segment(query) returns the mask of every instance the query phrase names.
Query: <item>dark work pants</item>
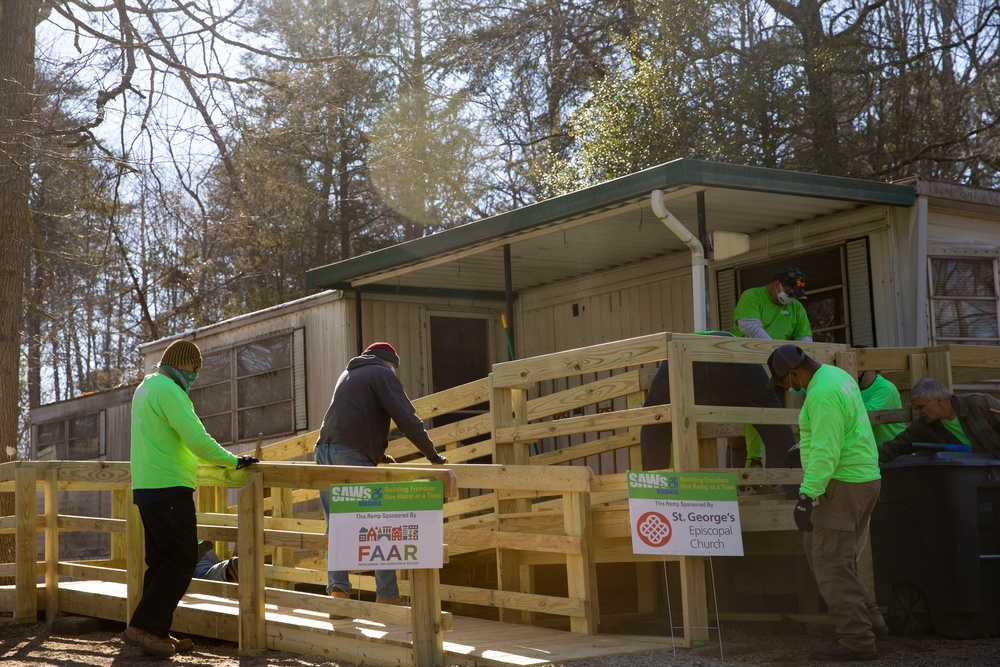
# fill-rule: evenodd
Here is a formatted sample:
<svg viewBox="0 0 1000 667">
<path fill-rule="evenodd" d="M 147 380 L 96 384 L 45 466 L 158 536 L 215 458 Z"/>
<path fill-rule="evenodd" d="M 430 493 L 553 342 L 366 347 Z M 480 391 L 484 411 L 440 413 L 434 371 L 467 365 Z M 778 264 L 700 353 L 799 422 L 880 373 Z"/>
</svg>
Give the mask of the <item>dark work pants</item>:
<svg viewBox="0 0 1000 667">
<path fill-rule="evenodd" d="M 698 405 L 711 405 L 745 407 L 774 408 L 784 407 L 773 389 L 767 387 L 768 376 L 760 365 L 710 362 L 693 362 L 695 400 Z M 644 425 L 640 432 L 642 466 L 644 470 L 657 470 L 671 467 L 672 423 Z M 795 444 L 791 426 L 754 424 L 764 443 L 767 468 L 783 467 L 788 450 Z M 662 361 L 651 383 L 644 406 L 648 407 L 670 403 L 670 390 L 668 376 L 668 361 Z"/>
<path fill-rule="evenodd" d="M 185 593 L 193 576 L 197 561 L 197 524 L 193 494 L 185 492 L 160 502 L 139 506 L 145 534 L 145 560 L 147 567 L 144 577 L 142 597 L 133 614 L 130 625 L 162 637 L 169 633 L 175 608 Z"/>
</svg>

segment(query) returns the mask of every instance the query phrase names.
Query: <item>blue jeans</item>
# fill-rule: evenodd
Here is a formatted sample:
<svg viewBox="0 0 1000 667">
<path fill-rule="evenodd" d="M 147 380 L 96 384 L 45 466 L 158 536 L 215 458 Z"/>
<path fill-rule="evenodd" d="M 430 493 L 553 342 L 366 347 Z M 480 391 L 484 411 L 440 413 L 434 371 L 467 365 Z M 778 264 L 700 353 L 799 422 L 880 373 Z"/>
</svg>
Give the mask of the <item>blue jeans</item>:
<svg viewBox="0 0 1000 667">
<path fill-rule="evenodd" d="M 322 465 L 374 466 L 370 459 L 363 453 L 346 445 L 334 444 L 323 445 L 317 444 L 314 451 L 315 463 Z M 399 590 L 395 570 L 375 570 L 376 594 L 377 598 L 394 598 L 399 597 Z M 338 571 L 328 570 L 328 579 L 327 594 L 331 593 L 334 588 L 348 594 L 352 593 L 348 571 Z M 320 490 L 320 496 L 327 526 L 329 532 L 329 490 Z"/>
<path fill-rule="evenodd" d="M 194 577 L 196 578 L 219 581 L 228 581 L 225 575 L 230 560 L 220 560 L 214 551 L 208 551 L 204 557 L 199 561 L 195 568 Z"/>
</svg>

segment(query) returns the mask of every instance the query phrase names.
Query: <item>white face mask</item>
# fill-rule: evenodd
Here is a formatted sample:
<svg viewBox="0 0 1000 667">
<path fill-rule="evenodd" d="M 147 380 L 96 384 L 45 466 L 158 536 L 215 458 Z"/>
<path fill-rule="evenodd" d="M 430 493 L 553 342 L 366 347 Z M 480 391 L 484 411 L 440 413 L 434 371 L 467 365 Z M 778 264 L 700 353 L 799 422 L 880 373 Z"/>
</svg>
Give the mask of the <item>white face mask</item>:
<svg viewBox="0 0 1000 667">
<path fill-rule="evenodd" d="M 778 289 L 777 298 L 778 302 L 782 305 L 787 305 L 795 299 L 782 290 Z"/>
</svg>

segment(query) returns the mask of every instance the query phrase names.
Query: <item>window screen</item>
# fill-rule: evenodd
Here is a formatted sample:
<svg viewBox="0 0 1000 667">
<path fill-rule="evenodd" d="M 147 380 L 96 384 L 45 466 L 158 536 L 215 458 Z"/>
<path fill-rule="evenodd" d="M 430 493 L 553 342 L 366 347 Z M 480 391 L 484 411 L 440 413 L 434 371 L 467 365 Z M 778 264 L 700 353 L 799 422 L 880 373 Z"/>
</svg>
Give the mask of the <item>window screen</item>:
<svg viewBox="0 0 1000 667">
<path fill-rule="evenodd" d="M 998 298 L 996 258 L 930 257 L 929 264 L 931 331 L 934 344 L 964 343 L 969 344 L 996 345 L 1000 342 L 998 330 Z"/>
</svg>

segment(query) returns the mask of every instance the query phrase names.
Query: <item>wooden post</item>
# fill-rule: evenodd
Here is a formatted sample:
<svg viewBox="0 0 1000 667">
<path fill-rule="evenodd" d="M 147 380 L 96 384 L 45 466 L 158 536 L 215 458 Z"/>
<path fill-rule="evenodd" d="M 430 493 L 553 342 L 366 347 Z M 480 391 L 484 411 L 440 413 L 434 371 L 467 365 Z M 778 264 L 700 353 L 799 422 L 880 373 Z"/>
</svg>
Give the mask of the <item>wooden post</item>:
<svg viewBox="0 0 1000 667">
<path fill-rule="evenodd" d="M 45 470 L 44 491 L 45 525 L 44 533 L 45 555 L 46 620 L 50 622 L 54 620 L 58 613 L 58 586 L 59 582 L 58 563 L 59 554 L 58 515 L 58 470 L 54 465 Z"/>
<path fill-rule="evenodd" d="M 698 428 L 693 380 L 692 351 L 690 342 L 670 341 L 668 345 L 669 377 L 672 413 L 673 447 L 672 465 L 676 472 L 699 470 Z M 685 637 L 692 641 L 703 640 L 708 637 L 708 617 L 704 557 L 682 556 L 679 561 L 682 596 L 682 612 L 684 619 Z"/>
<path fill-rule="evenodd" d="M 636 611 L 640 613 L 648 613 L 655 611 L 656 599 L 656 588 L 653 584 L 656 574 L 656 563 L 646 562 L 638 562 L 635 564 L 637 589 L 636 602 Z M 636 444 L 629 448 L 629 470 L 642 470 L 641 455 L 641 445 Z M 646 390 L 626 395 L 627 408 L 630 409 L 642 407 L 647 395 Z M 641 427 L 633 427 L 637 438 Z M 643 373 L 639 371 L 640 379 Z"/>
<path fill-rule="evenodd" d="M 697 471 L 699 467 L 698 431 L 695 407 L 691 342 L 672 341 L 668 343 L 669 365 L 668 371 L 670 388 L 673 439 L 672 466 L 675 471 Z"/>
<path fill-rule="evenodd" d="M 409 570 L 410 580 L 411 623 L 413 632 L 413 656 L 416 665 L 432 667 L 444 667 L 445 663 L 443 645 L 443 627 L 441 605 L 439 571 L 435 569 Z"/>
<path fill-rule="evenodd" d="M 629 470 L 642 470 L 641 455 L 641 446 L 637 444 L 628 448 L 629 464 Z M 627 409 L 641 408 L 645 401 L 646 393 L 641 391 L 628 394 L 626 397 L 626 405 Z M 628 430 L 634 434 L 637 441 L 641 431 L 641 427 L 632 427 Z"/>
<path fill-rule="evenodd" d="M 924 354 L 909 354 L 909 367 L 911 375 L 911 387 L 920 380 L 927 376 L 927 356 Z"/>
<path fill-rule="evenodd" d="M 708 622 L 707 591 L 705 575 L 705 557 L 682 556 L 679 560 L 682 601 L 682 611 L 684 619 L 684 636 L 693 643 L 708 638 Z"/>
<path fill-rule="evenodd" d="M 142 597 L 145 566 L 144 557 L 144 529 L 138 507 L 133 502 L 133 492 L 130 486 L 127 492 L 127 500 L 128 506 L 126 526 L 126 579 L 127 589 L 126 612 L 126 623 L 130 620 Z"/>
<path fill-rule="evenodd" d="M 258 654 L 267 648 L 265 617 L 265 592 L 264 587 L 263 472 L 247 472 L 248 484 L 239 490 L 238 501 L 240 509 L 238 529 L 239 575 L 238 599 L 239 603 L 239 654 L 244 655 Z"/>
<path fill-rule="evenodd" d="M 272 517 L 293 517 L 292 489 L 285 487 L 271 487 Z M 273 566 L 295 567 L 294 549 L 290 547 L 278 547 L 274 549 Z M 272 586 L 291 590 L 295 589 L 293 582 L 280 580 L 272 582 Z"/>
<path fill-rule="evenodd" d="M 128 492 L 123 489 L 115 489 L 111 491 L 111 517 L 117 519 L 127 519 L 129 496 Z M 111 533 L 110 555 L 111 561 L 122 562 L 126 560 L 126 541 L 124 533 Z"/>
<path fill-rule="evenodd" d="M 600 616 L 599 611 L 597 577 L 595 555 L 592 550 L 594 536 L 591 518 L 591 504 L 590 493 L 570 492 L 563 495 L 564 528 L 567 536 L 582 537 L 582 554 L 567 554 L 566 562 L 568 597 L 584 600 L 587 613 L 585 617 L 570 617 L 571 631 L 586 634 L 597 634 Z"/>
<path fill-rule="evenodd" d="M 953 381 L 951 359 L 951 352 L 947 349 L 937 349 L 929 352 L 926 356 L 928 376 L 938 380 L 947 387 L 949 391 L 953 390 Z"/>
<path fill-rule="evenodd" d="M 13 619 L 14 623 L 35 623 L 37 619 L 37 545 L 36 522 L 36 492 L 37 474 L 35 469 L 18 463 L 15 470 L 15 593 L 16 599 Z"/>
<path fill-rule="evenodd" d="M 835 361 L 837 366 L 852 376 L 856 378 L 858 374 L 858 366 L 857 351 L 851 349 L 835 352 Z"/>
<path fill-rule="evenodd" d="M 526 392 L 522 389 L 493 388 L 492 390 L 491 406 L 493 421 L 493 436 L 495 444 L 495 462 L 502 465 L 528 465 L 528 443 L 520 442 L 501 442 L 497 440 L 496 433 L 499 428 L 528 424 Z M 522 580 L 518 552 L 508 549 L 497 549 L 497 586 L 499 591 L 525 592 L 525 582 Z M 530 510 L 529 502 L 525 499 L 519 500 L 497 500 L 495 504 L 496 530 L 501 530 L 499 515 L 507 513 L 525 512 Z M 505 609 L 501 607 L 499 611 L 501 621 L 505 622 L 526 623 L 526 615 L 520 610 Z"/>
</svg>

